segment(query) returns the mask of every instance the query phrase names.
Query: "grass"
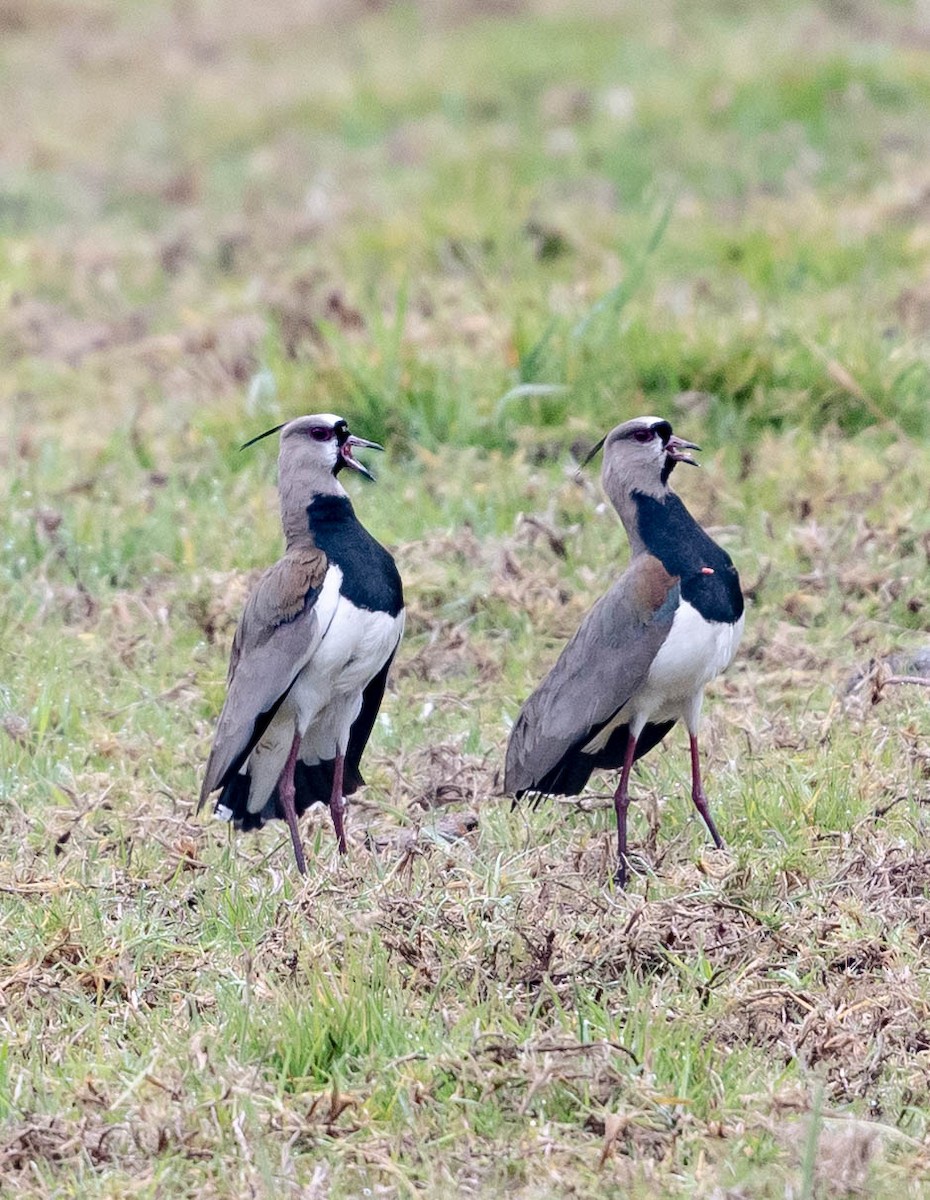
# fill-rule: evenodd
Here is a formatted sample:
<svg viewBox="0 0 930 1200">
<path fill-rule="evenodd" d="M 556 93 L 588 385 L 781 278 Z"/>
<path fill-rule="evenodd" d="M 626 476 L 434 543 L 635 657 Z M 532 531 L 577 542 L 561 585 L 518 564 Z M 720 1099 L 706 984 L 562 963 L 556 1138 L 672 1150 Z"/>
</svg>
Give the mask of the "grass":
<svg viewBox="0 0 930 1200">
<path fill-rule="evenodd" d="M 888 683 L 883 658 L 926 641 L 928 409 L 927 74 L 912 6 L 783 2 L 746 12 L 727 4 L 322 7 L 0 0 L 0 393 L 8 436 L 0 446 L 0 1191 L 33 1197 L 201 1196 L 919 1196 L 928 1192 L 927 707 L 922 687 Z M 352 854 L 339 863 L 326 820 L 306 822 L 311 879 L 300 882 L 279 829 L 240 839 L 192 816 L 235 625 L 251 578 L 280 548 L 271 442 L 239 454 L 239 443 L 290 414 L 332 409 L 389 446 L 376 485 L 353 490 L 361 517 L 397 553 L 409 600 L 408 632 L 366 761 L 370 785 L 352 808 Z M 707 783 L 729 852 L 713 852 L 689 810 L 683 736 L 640 766 L 631 832 L 644 869 L 624 896 L 609 887 L 614 821 L 604 778 L 581 800 L 514 809 L 496 794 L 508 723 L 584 612 L 624 563 L 623 537 L 590 472 L 578 482 L 573 458 L 619 419 L 651 410 L 705 446 L 702 471 L 675 474 L 682 496 L 733 553 L 752 598 L 742 652 L 706 704 Z"/>
</svg>

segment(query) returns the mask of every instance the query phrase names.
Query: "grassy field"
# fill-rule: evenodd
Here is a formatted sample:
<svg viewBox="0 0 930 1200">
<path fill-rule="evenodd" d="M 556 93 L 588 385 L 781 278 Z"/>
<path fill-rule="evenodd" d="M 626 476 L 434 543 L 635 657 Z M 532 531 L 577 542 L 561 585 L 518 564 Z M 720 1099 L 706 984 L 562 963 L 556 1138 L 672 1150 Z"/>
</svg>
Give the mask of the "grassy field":
<svg viewBox="0 0 930 1200">
<path fill-rule="evenodd" d="M 658 1197 L 930 1196 L 929 719 L 925 689 L 898 683 L 927 639 L 930 544 L 930 26 L 925 5 L 886 2 L 575 4 L 528 0 L 389 5 L 339 0 L 0 0 L 0 921 L 0 1194 L 33 1197 Z M 311 411 L 334 411 L 388 446 L 376 486 L 352 487 L 360 517 L 398 556 L 409 597 L 408 632 L 367 758 L 368 787 L 351 809 L 351 855 L 339 862 L 327 818 L 306 822 L 311 878 L 300 881 L 282 828 L 238 839 L 192 810 L 223 688 L 229 641 L 251 578 L 280 552 L 272 442 L 236 449 L 268 424 Z M 652 411 L 704 446 L 702 472 L 676 472 L 680 493 L 736 559 L 751 600 L 743 649 L 706 704 L 707 786 L 729 852 L 713 852 L 688 803 L 687 740 L 679 730 L 637 772 L 630 831 L 643 868 L 625 895 L 610 887 L 614 824 L 607 777 L 580 800 L 513 809 L 497 792 L 508 723 L 584 612 L 625 563 L 625 540 L 590 471 L 576 480 L 575 456 L 618 420 Z"/>
</svg>

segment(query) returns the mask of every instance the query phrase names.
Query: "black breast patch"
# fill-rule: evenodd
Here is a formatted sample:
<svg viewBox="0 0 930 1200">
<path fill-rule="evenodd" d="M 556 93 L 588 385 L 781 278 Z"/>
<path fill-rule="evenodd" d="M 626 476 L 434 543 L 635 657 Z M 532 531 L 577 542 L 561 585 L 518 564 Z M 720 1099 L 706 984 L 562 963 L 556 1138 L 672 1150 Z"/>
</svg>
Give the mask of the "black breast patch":
<svg viewBox="0 0 930 1200">
<path fill-rule="evenodd" d="M 307 509 L 308 526 L 314 542 L 343 573 L 341 592 L 355 607 L 397 616 L 403 607 L 402 583 L 394 561 L 389 552 L 375 540 L 358 520 L 348 496 L 316 495 Z"/>
<path fill-rule="evenodd" d="M 634 493 L 638 514 L 639 533 L 648 551 L 660 560 L 669 573 L 680 577 L 682 598 L 693 606 L 706 620 L 734 624 L 743 613 L 744 603 L 737 572 L 727 552 L 714 542 L 693 518 L 677 495 L 670 493 L 663 501 L 641 493 Z"/>
</svg>

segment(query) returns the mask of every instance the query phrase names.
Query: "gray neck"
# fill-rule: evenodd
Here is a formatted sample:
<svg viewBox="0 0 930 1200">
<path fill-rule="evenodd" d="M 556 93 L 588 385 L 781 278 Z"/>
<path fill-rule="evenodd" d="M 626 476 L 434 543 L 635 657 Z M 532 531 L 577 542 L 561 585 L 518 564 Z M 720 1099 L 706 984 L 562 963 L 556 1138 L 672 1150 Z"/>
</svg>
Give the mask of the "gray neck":
<svg viewBox="0 0 930 1200">
<path fill-rule="evenodd" d="M 642 493 L 663 502 L 672 492 L 654 472 L 637 474 L 635 478 L 620 472 L 609 462 L 605 461 L 602 477 L 602 483 L 607 496 L 618 513 L 628 536 L 632 557 L 645 552 L 645 544 L 640 534 L 638 522 L 638 508 L 634 499 L 634 493 Z"/>
<path fill-rule="evenodd" d="M 288 548 L 299 545 L 312 544 L 313 540 L 308 527 L 307 509 L 315 495 L 327 495 L 346 496 L 345 490 L 329 469 L 321 471 L 318 464 L 296 463 L 292 460 L 285 463 L 279 461 L 279 495 L 282 526 Z"/>
</svg>

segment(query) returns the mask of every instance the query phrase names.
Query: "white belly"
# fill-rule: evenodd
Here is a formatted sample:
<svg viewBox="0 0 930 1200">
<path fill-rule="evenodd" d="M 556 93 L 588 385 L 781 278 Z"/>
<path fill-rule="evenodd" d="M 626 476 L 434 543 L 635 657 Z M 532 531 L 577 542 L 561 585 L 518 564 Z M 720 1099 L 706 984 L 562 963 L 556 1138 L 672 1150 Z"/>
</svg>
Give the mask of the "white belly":
<svg viewBox="0 0 930 1200">
<path fill-rule="evenodd" d="M 315 609 L 322 637 L 311 659 L 302 670 L 243 769 L 253 776 L 248 805 L 250 812 L 260 811 L 272 793 L 285 763 L 296 730 L 302 734 L 300 757 L 307 763 L 332 758 L 346 747 L 351 726 L 360 711 L 363 691 L 380 670 L 399 643 L 404 624 L 404 610 L 396 616 L 357 608 L 340 595 L 342 574 L 337 566 L 329 566 Z"/>
<path fill-rule="evenodd" d="M 703 688 L 728 667 L 737 650 L 744 624 L 743 615 L 735 625 L 706 621 L 688 601 L 681 601 L 667 638 L 660 648 L 649 670 L 643 691 L 670 699 L 686 697 Z"/>
<path fill-rule="evenodd" d="M 338 567 L 330 565 L 317 603 L 322 639 L 312 658 L 297 678 L 288 698 L 288 705 L 293 709 L 299 727 L 303 733 L 320 711 L 340 697 L 355 700 L 383 666 L 400 640 L 404 623 L 404 611 L 396 616 L 357 608 L 339 594 L 342 574 Z"/>
<path fill-rule="evenodd" d="M 744 626 L 744 615 L 735 625 L 706 621 L 688 601 L 681 601 L 668 635 L 652 662 L 643 685 L 610 723 L 585 748 L 589 753 L 602 749 L 615 729 L 627 723 L 637 737 L 646 723 L 682 720 L 692 732 L 696 731 L 705 686 L 728 667 L 736 653 Z"/>
<path fill-rule="evenodd" d="M 380 671 L 399 643 L 404 624 L 404 611 L 395 617 L 358 609 L 343 599 L 340 604 L 328 633 L 316 655 L 295 684 L 294 702 L 297 710 L 297 723 L 302 733 L 300 757 L 306 763 L 328 760 L 346 749 L 351 728 L 361 709 L 364 689 Z"/>
</svg>

